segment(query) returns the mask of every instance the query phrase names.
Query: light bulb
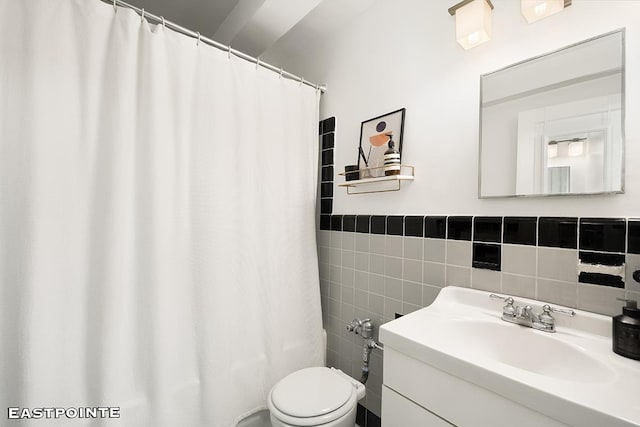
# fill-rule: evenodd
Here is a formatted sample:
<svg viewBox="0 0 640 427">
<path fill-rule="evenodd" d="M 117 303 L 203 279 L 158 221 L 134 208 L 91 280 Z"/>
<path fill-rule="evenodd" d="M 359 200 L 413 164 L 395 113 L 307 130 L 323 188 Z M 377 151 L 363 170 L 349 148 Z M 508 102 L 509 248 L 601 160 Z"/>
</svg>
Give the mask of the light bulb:
<svg viewBox="0 0 640 427">
<path fill-rule="evenodd" d="M 480 39 L 480 35 L 478 31 L 476 31 L 469 35 L 467 39 L 469 45 L 475 45 Z"/>
<path fill-rule="evenodd" d="M 568 151 L 568 155 L 571 156 L 580 156 L 583 154 L 584 146 L 583 141 L 574 141 L 570 143 L 569 142 Z"/>
<path fill-rule="evenodd" d="M 544 14 L 546 12 L 547 8 L 547 4 L 544 2 L 540 4 L 536 6 L 535 6 L 534 10 L 536 16 L 540 16 Z"/>
<path fill-rule="evenodd" d="M 532 23 L 536 21 L 562 11 L 565 7 L 565 0 L 521 0 L 521 12 L 528 23 Z"/>
</svg>

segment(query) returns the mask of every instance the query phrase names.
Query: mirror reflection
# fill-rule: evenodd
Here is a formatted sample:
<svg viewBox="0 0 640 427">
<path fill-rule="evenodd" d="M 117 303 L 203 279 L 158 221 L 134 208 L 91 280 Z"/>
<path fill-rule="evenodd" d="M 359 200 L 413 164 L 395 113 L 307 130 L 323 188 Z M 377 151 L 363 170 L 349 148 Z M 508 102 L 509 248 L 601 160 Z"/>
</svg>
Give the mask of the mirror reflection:
<svg viewBox="0 0 640 427">
<path fill-rule="evenodd" d="M 500 197 L 623 192 L 624 50 L 624 31 L 620 30 L 481 76 L 481 113 L 479 197 Z"/>
</svg>

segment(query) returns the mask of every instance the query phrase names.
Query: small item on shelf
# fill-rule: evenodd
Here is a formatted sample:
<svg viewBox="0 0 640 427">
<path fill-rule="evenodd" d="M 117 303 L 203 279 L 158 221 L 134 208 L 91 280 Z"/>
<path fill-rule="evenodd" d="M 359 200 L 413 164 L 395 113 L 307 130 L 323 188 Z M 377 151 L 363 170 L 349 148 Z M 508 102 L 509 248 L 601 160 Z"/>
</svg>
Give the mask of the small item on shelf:
<svg viewBox="0 0 640 427">
<path fill-rule="evenodd" d="M 394 148 L 394 142 L 391 138 L 388 143 L 388 150 L 384 154 L 384 172 L 386 176 L 395 175 L 399 175 L 401 170 L 400 161 L 400 155 L 399 151 Z"/>
<path fill-rule="evenodd" d="M 371 174 L 369 168 L 368 170 L 369 164 L 367 158 L 364 153 L 361 146 L 360 146 L 358 150 L 359 152 L 359 157 L 361 157 L 365 167 L 361 170 L 360 168 L 359 179 L 366 179 L 371 177 Z M 360 163 L 360 158 L 359 161 Z"/>
<path fill-rule="evenodd" d="M 346 165 L 345 168 L 345 180 L 347 181 L 351 181 L 360 179 L 360 173 L 358 165 Z"/>
</svg>

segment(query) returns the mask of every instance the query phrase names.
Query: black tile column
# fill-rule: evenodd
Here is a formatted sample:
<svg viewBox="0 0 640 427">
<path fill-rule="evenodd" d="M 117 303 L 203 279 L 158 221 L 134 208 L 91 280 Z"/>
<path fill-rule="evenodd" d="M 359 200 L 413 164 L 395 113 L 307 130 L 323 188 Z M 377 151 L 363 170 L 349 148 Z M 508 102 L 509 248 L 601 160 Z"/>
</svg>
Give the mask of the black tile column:
<svg viewBox="0 0 640 427">
<path fill-rule="evenodd" d="M 331 217 L 333 210 L 333 192 L 334 168 L 335 125 L 335 116 L 327 119 L 320 121 L 319 126 L 320 150 L 320 165 L 321 169 L 320 176 L 320 230 L 330 230 L 337 226 L 336 222 Z"/>
</svg>

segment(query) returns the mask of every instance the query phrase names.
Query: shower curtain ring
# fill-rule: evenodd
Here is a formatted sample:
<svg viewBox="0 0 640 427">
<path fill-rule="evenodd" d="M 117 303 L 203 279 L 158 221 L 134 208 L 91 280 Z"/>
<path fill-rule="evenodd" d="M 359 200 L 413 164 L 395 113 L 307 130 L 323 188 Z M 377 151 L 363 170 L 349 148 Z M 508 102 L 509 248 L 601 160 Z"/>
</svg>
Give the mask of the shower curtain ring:
<svg viewBox="0 0 640 427">
<path fill-rule="evenodd" d="M 260 65 L 260 59 L 259 56 L 256 60 L 256 69 L 257 71 Z"/>
<path fill-rule="evenodd" d="M 279 78 L 281 79 L 283 76 L 283 69 L 281 66 L 279 73 Z"/>
<path fill-rule="evenodd" d="M 143 7 L 141 10 L 141 23 L 143 23 L 145 18 L 145 10 Z"/>
<path fill-rule="evenodd" d="M 165 19 L 162 15 L 160 18 L 161 20 L 161 24 L 163 28 L 163 30 L 166 28 L 165 23 Z"/>
<path fill-rule="evenodd" d="M 117 13 L 117 0 L 113 0 L 113 4 L 114 12 Z"/>
<path fill-rule="evenodd" d="M 304 83 L 304 79 L 302 76 L 300 79 L 300 88 Z"/>
<path fill-rule="evenodd" d="M 201 40 L 201 36 L 200 32 L 197 32 L 197 46 L 199 46 Z"/>
<path fill-rule="evenodd" d="M 228 59 L 231 59 L 231 45 L 228 45 L 227 50 L 228 55 Z"/>
</svg>

